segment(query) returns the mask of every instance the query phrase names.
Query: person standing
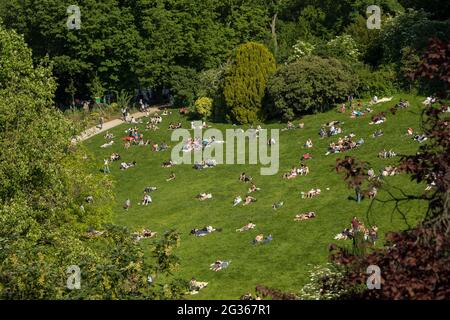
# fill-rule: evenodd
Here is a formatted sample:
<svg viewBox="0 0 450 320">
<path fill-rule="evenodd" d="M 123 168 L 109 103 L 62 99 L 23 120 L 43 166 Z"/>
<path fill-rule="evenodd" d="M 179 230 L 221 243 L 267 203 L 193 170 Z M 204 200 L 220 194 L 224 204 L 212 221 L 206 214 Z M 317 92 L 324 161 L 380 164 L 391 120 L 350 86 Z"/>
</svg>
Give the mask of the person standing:
<svg viewBox="0 0 450 320">
<path fill-rule="evenodd" d="M 357 184 L 355 187 L 355 191 L 356 195 L 357 203 L 360 203 L 361 201 L 361 188 L 360 184 Z"/>
<path fill-rule="evenodd" d="M 107 174 L 105 173 L 110 173 L 109 162 L 109 160 L 108 159 L 104 159 L 104 173 Z"/>
</svg>

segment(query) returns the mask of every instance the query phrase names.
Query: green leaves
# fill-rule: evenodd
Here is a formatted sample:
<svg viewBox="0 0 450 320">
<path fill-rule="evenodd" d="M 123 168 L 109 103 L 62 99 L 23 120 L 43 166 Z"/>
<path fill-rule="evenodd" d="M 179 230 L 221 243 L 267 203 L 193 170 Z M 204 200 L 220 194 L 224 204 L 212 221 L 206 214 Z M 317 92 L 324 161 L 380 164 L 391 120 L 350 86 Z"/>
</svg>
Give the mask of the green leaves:
<svg viewBox="0 0 450 320">
<path fill-rule="evenodd" d="M 242 123 L 253 123 L 260 117 L 262 102 L 266 89 L 266 85 L 269 75 L 276 71 L 276 67 L 275 58 L 264 45 L 253 42 L 249 42 L 238 47 L 234 59 L 233 63 L 225 77 L 224 90 L 225 101 L 229 109 L 232 119 Z"/>
</svg>

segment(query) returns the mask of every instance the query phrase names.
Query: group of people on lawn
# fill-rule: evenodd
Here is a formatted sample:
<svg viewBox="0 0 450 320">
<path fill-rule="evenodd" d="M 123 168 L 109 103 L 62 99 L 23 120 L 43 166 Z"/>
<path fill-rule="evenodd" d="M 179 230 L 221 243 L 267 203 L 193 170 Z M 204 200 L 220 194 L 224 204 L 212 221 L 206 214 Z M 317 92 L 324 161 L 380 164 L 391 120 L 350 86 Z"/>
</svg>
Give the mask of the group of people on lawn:
<svg viewBox="0 0 450 320">
<path fill-rule="evenodd" d="M 351 227 L 344 230 L 334 238 L 339 240 L 356 237 L 357 233 L 361 233 L 366 241 L 376 244 L 378 227 L 374 225 L 367 229 L 355 216 L 351 223 Z M 340 138 L 335 142 L 330 143 L 327 154 L 342 152 L 356 148 L 364 143 L 364 138 L 354 142 L 355 135 L 351 133 L 348 135 Z M 239 175 L 239 181 L 249 183 L 248 193 L 243 199 L 240 195 L 236 196 L 233 202 L 233 206 L 242 205 L 250 205 L 258 200 L 250 194 L 260 190 L 253 181 L 252 177 L 243 172 Z M 207 139 L 196 138 L 187 140 L 182 150 L 186 152 L 201 150 L 215 142 L 215 137 Z M 331 121 L 320 128 L 319 134 L 322 138 L 334 136 L 342 133 L 341 123 L 337 121 Z M 290 171 L 283 175 L 283 178 L 292 179 L 299 175 L 305 175 L 309 174 L 309 168 L 302 162 L 299 168 L 294 166 Z M 139 145 L 143 140 L 143 135 L 136 127 L 128 129 L 126 140 Z M 228 267 L 232 261 L 217 260 L 209 266 L 212 271 L 219 271 Z M 252 244 L 267 244 L 273 240 L 272 233 L 266 236 L 259 234 L 252 240 Z M 207 226 L 201 229 L 192 229 L 191 234 L 201 237 L 217 230 L 211 226 Z M 316 218 L 316 212 L 312 211 L 298 214 L 294 217 L 294 221 L 303 221 Z M 192 292 L 196 292 L 206 286 L 206 282 L 199 282 L 192 278 L 190 286 Z M 193 165 L 196 170 L 215 166 L 215 162 L 208 160 Z M 383 112 L 372 117 L 372 123 L 377 124 L 383 123 L 386 119 Z M 303 198 L 313 197 L 320 194 L 320 189 L 313 189 L 301 194 Z M 140 205 L 146 206 L 152 203 L 152 199 L 147 191 L 144 191 L 144 195 Z M 201 201 L 212 199 L 212 193 L 200 193 L 195 198 Z M 250 222 L 235 232 L 242 232 L 252 230 L 257 226 Z M 289 120 L 286 130 L 304 128 L 304 122 L 295 127 Z M 128 163 L 122 162 L 120 168 L 125 170 L 136 165 L 136 162 Z M 351 98 L 350 103 L 352 116 L 361 115 L 353 107 Z M 305 148 L 313 148 L 313 141 L 309 138 L 304 145 Z M 120 154 L 113 153 L 109 161 L 116 161 L 120 159 Z M 397 107 L 405 108 L 410 104 L 402 99 Z M 175 124 L 171 123 L 169 129 L 181 128 L 181 123 Z M 283 205 L 282 201 L 273 205 L 273 209 L 280 209 Z M 384 134 L 379 130 L 374 133 L 372 137 L 379 137 Z M 176 175 L 172 172 L 166 181 L 175 180 Z M 369 178 L 376 178 L 374 171 L 369 169 Z M 151 122 L 152 126 L 160 122 L 159 118 L 154 118 Z M 131 205 L 129 198 L 123 207 L 127 210 Z M 162 147 L 152 149 L 156 151 L 168 149 L 166 144 Z M 408 134 L 413 135 L 413 130 L 408 127 Z M 341 112 L 345 112 L 345 103 L 341 108 Z M 309 152 L 303 160 L 311 158 Z M 361 102 L 358 102 L 358 110 L 361 110 Z M 204 121 L 201 128 L 208 127 Z M 391 156 L 386 150 L 384 156 Z M 369 107 L 364 112 L 372 112 Z M 276 142 L 268 140 L 268 145 Z M 167 166 L 173 166 L 172 160 Z M 191 129 L 196 129 L 192 122 Z M 418 137 L 417 140 L 423 140 L 423 137 Z M 107 164 L 105 161 L 105 173 Z"/>
</svg>

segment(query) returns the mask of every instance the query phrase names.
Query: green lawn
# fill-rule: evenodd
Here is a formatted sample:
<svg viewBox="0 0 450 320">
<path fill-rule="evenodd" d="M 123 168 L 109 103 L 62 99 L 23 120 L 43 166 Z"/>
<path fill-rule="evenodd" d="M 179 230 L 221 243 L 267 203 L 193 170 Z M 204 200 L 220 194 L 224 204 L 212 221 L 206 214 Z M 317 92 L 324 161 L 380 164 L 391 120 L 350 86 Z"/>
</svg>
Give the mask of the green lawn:
<svg viewBox="0 0 450 320">
<path fill-rule="evenodd" d="M 191 165 L 180 165 L 171 169 L 161 168 L 162 162 L 170 159 L 170 151 L 155 153 L 148 147 L 133 146 L 128 151 L 124 150 L 121 140 L 128 125 L 123 125 L 110 131 L 116 136 L 114 146 L 106 149 L 99 148 L 105 141 L 101 134 L 85 142 L 97 160 L 99 171 L 103 165 L 102 159 L 114 152 L 119 152 L 125 162 L 137 161 L 137 167 L 121 172 L 116 161 L 112 166 L 112 175 L 116 181 L 115 190 L 116 197 L 114 221 L 135 230 L 146 227 L 161 234 L 172 227 L 181 233 L 181 247 L 175 252 L 181 259 L 179 275 L 187 279 L 193 276 L 200 281 L 209 281 L 209 286 L 191 298 L 198 299 L 237 299 L 242 294 L 252 291 L 257 283 L 289 291 L 298 291 L 306 281 L 312 265 L 326 263 L 328 255 L 328 244 L 334 242 L 334 235 L 348 226 L 352 217 L 356 215 L 367 224 L 374 223 L 378 225 L 380 240 L 377 244 L 381 246 L 384 232 L 407 228 L 407 224 L 399 214 L 392 214 L 392 205 L 376 204 L 368 222 L 367 210 L 371 201 L 365 200 L 360 204 L 347 198 L 355 196 L 353 190 L 348 189 L 341 176 L 333 170 L 336 158 L 351 155 L 367 161 L 377 170 L 399 159 L 377 159 L 377 153 L 384 148 L 393 150 L 398 153 L 414 153 L 420 145 L 404 134 L 409 126 L 417 130 L 419 126 L 420 98 L 404 95 L 411 103 L 411 108 L 401 110 L 394 116 L 389 113 L 386 122 L 380 125 L 370 125 L 370 115 L 388 109 L 399 101 L 400 96 L 395 96 L 391 102 L 375 106 L 373 113 L 364 118 L 350 119 L 348 114 L 341 114 L 333 110 L 327 113 L 304 117 L 305 128 L 280 132 L 280 171 L 274 176 L 260 176 L 260 165 L 220 165 L 215 168 L 200 171 L 193 169 Z M 353 131 L 358 137 L 363 137 L 366 141 L 360 148 L 340 155 L 325 155 L 329 142 Z M 315 147 L 309 150 L 314 158 L 308 162 L 311 174 L 291 180 L 283 180 L 280 176 L 294 165 L 298 165 L 301 154 L 309 152 L 301 146 L 311 137 Z M 145 131 L 145 138 L 158 142 L 164 141 L 173 146 L 176 142 L 170 142 L 171 131 L 166 130 L 170 121 L 181 121 L 184 128 L 190 128 L 189 120 L 178 115 L 175 109 L 172 115 L 164 118 L 159 131 Z M 238 194 L 245 197 L 248 185 L 238 181 L 239 174 L 243 171 L 249 173 L 261 190 L 253 194 L 258 201 L 248 206 L 232 206 L 233 199 Z M 321 124 L 333 120 L 343 121 L 343 134 L 321 140 L 318 133 Z M 421 192 L 425 186 L 412 183 L 407 175 L 400 175 L 387 178 L 390 185 L 398 186 L 409 192 Z M 402 208 L 407 212 L 407 223 L 414 226 L 424 212 L 425 204 L 411 203 Z M 195 237 L 188 234 L 192 228 L 200 228 L 208 225 L 223 228 L 223 232 L 216 232 L 203 237 Z M 138 206 L 145 186 L 157 186 L 158 190 L 152 193 L 153 203 L 147 207 Z M 267 234 L 272 233 L 274 239 L 270 244 L 254 246 L 250 241 L 259 233 Z M 229 268 L 218 272 L 209 271 L 209 264 L 217 259 L 232 261 Z M 307 211 L 316 211 L 317 217 L 309 221 L 293 222 L 293 216 Z M 323 191 L 319 197 L 312 199 L 301 199 L 300 192 L 319 187 Z M 239 234 L 234 230 L 241 227 L 250 221 L 257 225 L 256 229 Z M 213 199 L 202 202 L 195 199 L 195 195 L 202 192 L 213 193 Z M 271 207 L 272 203 L 284 200 L 285 206 L 276 212 Z M 121 208 L 128 196 L 132 202 L 132 208 L 127 212 Z M 384 136 L 375 139 L 370 136 L 378 127 L 384 131 Z M 165 182 L 172 169 L 178 178 L 171 182 Z M 269 124 L 263 128 L 284 128 L 286 124 Z M 232 127 L 225 124 L 213 124 L 214 128 L 223 129 Z M 387 193 L 381 190 L 378 195 L 379 199 L 387 198 Z M 337 242 L 341 244 L 349 244 L 349 240 Z M 149 244 L 145 240 L 141 242 L 144 247 Z M 146 125 L 138 125 L 142 130 Z"/>
</svg>

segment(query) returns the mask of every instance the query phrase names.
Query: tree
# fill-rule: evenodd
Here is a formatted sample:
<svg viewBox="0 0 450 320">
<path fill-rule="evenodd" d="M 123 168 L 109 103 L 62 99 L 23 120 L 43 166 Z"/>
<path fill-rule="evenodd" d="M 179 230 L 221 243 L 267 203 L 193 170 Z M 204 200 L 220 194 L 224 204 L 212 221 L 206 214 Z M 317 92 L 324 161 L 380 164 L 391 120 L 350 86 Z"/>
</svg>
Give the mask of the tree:
<svg viewBox="0 0 450 320">
<path fill-rule="evenodd" d="M 196 113 L 197 113 L 202 116 L 202 118 L 206 119 L 208 117 L 212 114 L 213 106 L 213 100 L 210 98 L 206 97 L 202 97 L 198 99 L 197 99 L 194 105 Z"/>
<path fill-rule="evenodd" d="M 62 112 L 52 106 L 56 86 L 51 67 L 40 64 L 34 67 L 31 51 L 25 44 L 23 37 L 0 26 L 0 138 L 0 222 L 0 299 L 138 299 L 179 297 L 179 293 L 186 289 L 183 283 L 168 274 L 173 268 L 173 263 L 160 265 L 159 260 L 145 260 L 140 246 L 133 241 L 129 229 L 110 225 L 111 206 L 114 201 L 112 191 L 113 183 L 107 176 L 99 173 L 97 164 L 83 160 L 85 151 L 82 146 L 71 144 L 71 138 L 79 133 L 72 122 L 64 118 Z M 70 290 L 67 286 L 67 268 L 73 265 L 80 266 L 82 281 L 80 290 Z M 165 275 L 151 285 L 147 280 L 149 275 L 157 273 Z M 172 262 L 175 258 L 173 244 L 169 253 L 165 251 L 159 255 L 169 255 Z M 98 228 L 104 232 L 98 237 L 86 231 Z M 170 286 L 169 294 L 164 286 Z M 177 236 L 171 233 L 170 239 Z"/>
<path fill-rule="evenodd" d="M 272 117 L 281 116 L 286 120 L 290 120 L 297 114 L 326 111 L 333 107 L 335 102 L 346 97 L 347 95 L 352 94 L 357 86 L 357 80 L 352 74 L 349 66 L 335 59 L 326 59 L 315 56 L 310 56 L 284 66 L 271 76 L 268 83 L 268 99 L 265 110 Z"/>
<path fill-rule="evenodd" d="M 349 35 L 345 34 L 344 35 L 340 35 L 329 41 L 322 47 L 318 47 L 315 51 L 316 54 L 326 57 L 332 57 L 343 60 L 351 62 L 356 62 L 360 57 L 360 53 L 357 47 L 356 41 Z"/>
<path fill-rule="evenodd" d="M 260 117 L 262 101 L 265 93 L 268 78 L 276 69 L 275 59 L 268 49 L 263 45 L 258 43 L 250 42 L 238 47 L 234 55 L 232 64 L 228 72 L 225 77 L 224 90 L 224 94 L 230 117 L 240 123 L 252 123 Z"/>
</svg>

